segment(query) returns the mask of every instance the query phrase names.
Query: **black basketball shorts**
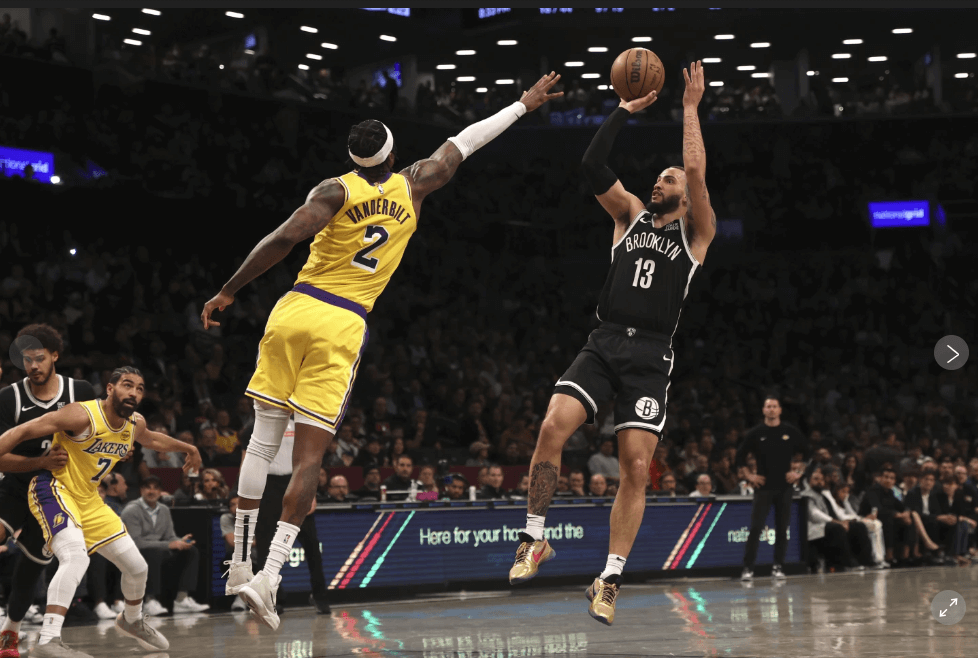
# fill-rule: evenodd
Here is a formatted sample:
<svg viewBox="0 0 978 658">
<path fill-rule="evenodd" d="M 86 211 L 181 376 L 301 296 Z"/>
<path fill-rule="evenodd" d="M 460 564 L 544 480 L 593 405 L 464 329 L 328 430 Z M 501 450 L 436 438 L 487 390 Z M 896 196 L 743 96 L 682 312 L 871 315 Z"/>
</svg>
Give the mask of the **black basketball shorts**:
<svg viewBox="0 0 978 658">
<path fill-rule="evenodd" d="M 615 432 L 631 428 L 643 429 L 660 435 L 665 422 L 668 386 L 674 358 L 668 336 L 605 322 L 591 333 L 588 342 L 555 386 L 555 393 L 570 395 L 581 402 L 587 413 L 587 424 L 594 424 L 598 405 L 613 398 L 615 402 L 614 411 Z"/>
<path fill-rule="evenodd" d="M 21 495 L 19 484 L 13 483 L 6 486 L 0 486 L 0 523 L 6 530 L 7 538 L 13 537 L 16 530 L 21 530 L 19 537 L 15 540 L 17 544 L 29 559 L 39 564 L 47 564 L 52 561 L 53 555 L 47 548 L 42 529 L 33 515 L 28 505 L 26 488 Z"/>
</svg>

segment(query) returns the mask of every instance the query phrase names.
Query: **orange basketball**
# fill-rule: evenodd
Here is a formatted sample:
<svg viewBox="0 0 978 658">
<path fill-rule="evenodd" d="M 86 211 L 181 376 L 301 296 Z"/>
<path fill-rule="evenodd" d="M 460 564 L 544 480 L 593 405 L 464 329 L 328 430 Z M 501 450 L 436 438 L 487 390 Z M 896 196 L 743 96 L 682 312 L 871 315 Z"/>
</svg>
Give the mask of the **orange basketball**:
<svg viewBox="0 0 978 658">
<path fill-rule="evenodd" d="M 654 90 L 660 92 L 664 84 L 664 69 L 660 60 L 656 54 L 646 48 L 632 48 L 621 53 L 613 63 L 611 71 L 611 83 L 618 96 L 625 101 L 630 101 L 644 96 Z"/>
</svg>

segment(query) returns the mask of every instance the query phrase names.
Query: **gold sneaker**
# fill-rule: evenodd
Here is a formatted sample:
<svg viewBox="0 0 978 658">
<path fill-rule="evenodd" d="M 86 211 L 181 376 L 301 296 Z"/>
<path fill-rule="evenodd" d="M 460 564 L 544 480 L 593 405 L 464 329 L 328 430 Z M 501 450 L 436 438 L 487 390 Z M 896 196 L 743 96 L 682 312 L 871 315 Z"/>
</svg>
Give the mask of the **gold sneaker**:
<svg viewBox="0 0 978 658">
<path fill-rule="evenodd" d="M 547 540 L 536 541 L 528 534 L 522 532 L 518 534 L 522 542 L 517 550 L 514 566 L 510 570 L 509 579 L 511 584 L 516 584 L 528 581 L 537 575 L 540 565 L 556 556 L 556 552 L 552 548 Z"/>
<path fill-rule="evenodd" d="M 613 624 L 615 613 L 615 603 L 622 581 L 621 575 L 611 575 L 607 581 L 597 578 L 586 591 L 586 596 L 591 603 L 589 607 L 589 614 L 596 620 L 609 626 Z"/>
</svg>

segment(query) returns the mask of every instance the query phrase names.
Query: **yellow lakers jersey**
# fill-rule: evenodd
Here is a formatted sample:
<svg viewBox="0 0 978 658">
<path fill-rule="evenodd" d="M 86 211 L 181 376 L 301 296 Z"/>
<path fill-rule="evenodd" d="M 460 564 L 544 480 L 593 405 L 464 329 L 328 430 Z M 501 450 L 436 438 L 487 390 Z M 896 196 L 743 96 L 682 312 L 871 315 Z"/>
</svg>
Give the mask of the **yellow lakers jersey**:
<svg viewBox="0 0 978 658">
<path fill-rule="evenodd" d="M 68 461 L 66 465 L 53 473 L 54 477 L 65 486 L 66 490 L 77 500 L 82 501 L 90 497 L 99 498 L 97 488 L 102 479 L 118 461 L 124 458 L 132 448 L 135 427 L 131 419 L 125 420 L 120 428 L 111 428 L 102 409 L 100 401 L 96 399 L 79 403 L 88 414 L 91 426 L 87 439 L 78 439 L 61 432 L 55 434 L 53 445 L 63 447 L 68 453 Z"/>
<path fill-rule="evenodd" d="M 311 246 L 309 258 L 299 274 L 296 283 L 306 283 L 359 304 L 369 312 L 398 266 L 417 224 L 409 183 L 403 175 L 395 174 L 377 184 L 371 184 L 354 171 L 337 178 L 346 190 L 346 200 L 344 205 L 325 228 L 317 234 Z"/>
</svg>

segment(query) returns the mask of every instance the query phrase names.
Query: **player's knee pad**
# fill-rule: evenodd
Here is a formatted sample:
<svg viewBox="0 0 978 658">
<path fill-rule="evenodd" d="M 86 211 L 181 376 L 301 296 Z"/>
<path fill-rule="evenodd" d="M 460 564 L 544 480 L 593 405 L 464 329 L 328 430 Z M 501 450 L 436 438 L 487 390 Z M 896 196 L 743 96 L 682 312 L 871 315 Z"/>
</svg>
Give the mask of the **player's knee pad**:
<svg viewBox="0 0 978 658">
<path fill-rule="evenodd" d="M 127 535 L 99 550 L 100 554 L 117 566 L 122 574 L 121 583 L 121 589 L 124 596 L 127 600 L 138 600 L 143 598 L 145 591 L 148 573 L 148 564 L 130 536 Z"/>
<path fill-rule="evenodd" d="M 271 462 L 276 455 L 289 421 L 291 414 L 287 411 L 276 407 L 272 407 L 256 401 L 255 406 L 256 417 L 252 436 L 246 453 L 267 462 Z"/>
<path fill-rule="evenodd" d="M 49 585 L 48 592 L 48 605 L 69 607 L 75 592 L 82 580 L 89 566 L 90 561 L 81 529 L 69 522 L 67 527 L 55 535 L 51 542 L 52 551 L 58 559 L 59 564 L 56 572 Z"/>
</svg>

